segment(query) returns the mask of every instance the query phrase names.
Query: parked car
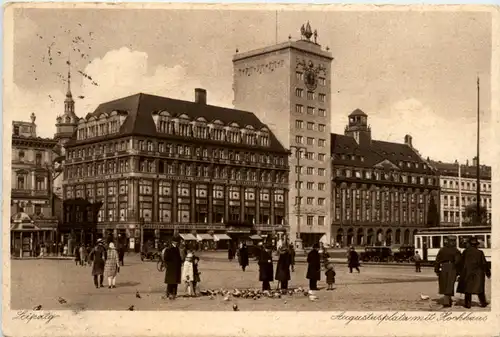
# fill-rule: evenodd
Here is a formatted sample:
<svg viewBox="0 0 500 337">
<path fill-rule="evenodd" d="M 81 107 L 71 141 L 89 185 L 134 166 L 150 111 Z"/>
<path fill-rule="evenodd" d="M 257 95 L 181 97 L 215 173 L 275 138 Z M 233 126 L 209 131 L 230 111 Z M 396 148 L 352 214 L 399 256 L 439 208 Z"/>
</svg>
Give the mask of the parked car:
<svg viewBox="0 0 500 337">
<path fill-rule="evenodd" d="M 396 247 L 394 253 L 393 252 L 394 260 L 397 262 L 414 262 L 415 248 L 413 245 L 402 245 L 398 247 Z"/>
<path fill-rule="evenodd" d="M 390 247 L 380 246 L 366 246 L 364 252 L 360 252 L 360 260 L 366 262 L 379 262 L 384 261 L 389 262 L 393 262 L 394 258 L 392 250 Z"/>
<path fill-rule="evenodd" d="M 157 250 L 159 249 L 152 248 L 150 248 L 146 251 L 141 252 L 141 261 L 147 260 L 154 261 L 159 261 L 161 258 L 161 251 Z"/>
</svg>

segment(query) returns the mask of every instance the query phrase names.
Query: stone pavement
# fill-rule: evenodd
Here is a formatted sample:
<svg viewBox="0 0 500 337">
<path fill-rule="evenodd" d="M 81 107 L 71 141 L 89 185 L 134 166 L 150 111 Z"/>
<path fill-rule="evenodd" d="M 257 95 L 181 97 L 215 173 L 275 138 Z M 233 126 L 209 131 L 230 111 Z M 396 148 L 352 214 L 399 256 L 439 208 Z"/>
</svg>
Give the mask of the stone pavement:
<svg viewBox="0 0 500 337">
<path fill-rule="evenodd" d="M 118 276 L 116 289 L 101 288 L 97 290 L 93 285 L 90 267 L 75 266 L 74 261 L 60 260 L 11 260 L 11 309 L 29 309 L 41 304 L 44 310 L 125 310 L 132 305 L 138 310 L 212 310 L 223 311 L 232 310 L 232 304 L 237 303 L 241 311 L 250 310 L 319 310 L 323 311 L 364 310 L 442 310 L 437 293 L 437 278 L 430 268 L 423 269 L 421 273 L 415 273 L 411 267 L 383 266 L 363 266 L 360 273 L 349 274 L 346 265 L 337 265 L 336 290 L 330 291 L 322 290 L 315 292 L 319 300 L 313 302 L 303 295 L 285 296 L 280 299 L 233 299 L 225 302 L 221 296 L 211 299 L 207 297 L 189 298 L 181 298 L 171 301 L 162 298 L 166 287 L 163 283 L 164 273 L 157 271 L 155 262 L 141 262 L 137 255 L 130 255 L 125 257 L 125 264 Z M 201 289 L 226 289 L 261 288 L 258 279 L 258 267 L 255 261 L 250 261 L 250 265 L 246 272 L 241 271 L 236 261 L 213 260 L 202 256 L 200 264 L 201 278 Z M 290 282 L 290 287 L 307 287 L 306 264 L 298 264 Z M 477 307 L 477 298 L 473 311 L 489 311 L 490 307 L 485 309 Z M 61 304 L 56 300 L 60 295 L 69 303 Z M 490 281 L 487 281 L 487 297 L 490 298 Z M 421 294 L 430 296 L 430 300 L 421 300 Z M 325 283 L 323 273 L 319 286 L 324 287 Z M 457 311 L 464 310 L 459 305 L 450 310 Z M 141 299 L 135 298 L 136 290 L 142 295 Z M 456 295 L 459 302 L 462 295 Z M 180 287 L 180 295 L 185 291 Z"/>
</svg>

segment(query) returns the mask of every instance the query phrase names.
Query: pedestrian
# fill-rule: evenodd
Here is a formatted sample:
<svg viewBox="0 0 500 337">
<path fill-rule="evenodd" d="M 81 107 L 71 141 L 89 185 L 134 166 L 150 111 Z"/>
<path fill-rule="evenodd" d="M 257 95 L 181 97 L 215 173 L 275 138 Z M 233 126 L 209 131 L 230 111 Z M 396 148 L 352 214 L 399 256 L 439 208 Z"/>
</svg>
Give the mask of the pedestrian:
<svg viewBox="0 0 500 337">
<path fill-rule="evenodd" d="M 334 269 L 334 265 L 332 263 L 328 263 L 326 267 L 326 271 L 325 273 L 327 285 L 327 290 L 334 290 L 335 279 L 336 273 Z"/>
<path fill-rule="evenodd" d="M 179 238 L 175 237 L 172 241 L 171 245 L 172 246 L 165 250 L 164 262 L 165 260 L 165 281 L 164 281 L 167 285 L 166 294 L 169 299 L 175 299 L 177 295 L 178 285 L 181 281 L 181 277 L 182 261 L 181 254 L 179 248 Z"/>
<path fill-rule="evenodd" d="M 233 260 L 234 256 L 233 248 L 231 243 L 229 243 L 228 252 L 228 260 L 231 261 Z"/>
<path fill-rule="evenodd" d="M 107 253 L 102 239 L 98 239 L 96 246 L 92 250 L 89 256 L 89 260 L 93 260 L 92 273 L 94 281 L 95 288 L 103 287 L 103 284 L 105 261 L 107 258 Z"/>
<path fill-rule="evenodd" d="M 80 254 L 80 250 L 79 248 L 81 247 L 76 246 L 75 249 L 74 253 L 75 255 L 75 266 L 77 266 L 81 263 L 82 259 L 81 255 Z"/>
<path fill-rule="evenodd" d="M 455 236 L 448 236 L 446 245 L 440 249 L 436 257 L 435 264 L 435 272 L 438 276 L 439 282 L 439 294 L 444 295 L 443 307 L 452 307 L 451 297 L 454 296 L 454 289 L 457 276 L 457 269 L 459 268 L 461 257 L 460 251 L 456 247 L 456 240 Z"/>
<path fill-rule="evenodd" d="M 359 256 L 354 247 L 351 247 L 349 252 L 348 255 L 348 266 L 351 274 L 354 268 L 355 269 L 356 269 L 359 274 L 360 272 L 359 265 L 360 267 L 359 260 Z"/>
<path fill-rule="evenodd" d="M 240 249 L 239 250 L 239 264 L 244 272 L 249 264 L 248 248 L 245 243 L 242 243 L 242 245 Z"/>
<path fill-rule="evenodd" d="M 288 283 L 291 279 L 291 275 L 290 271 L 291 261 L 290 254 L 288 249 L 285 245 L 281 245 L 279 252 L 279 256 L 276 269 L 276 273 L 275 277 L 277 281 L 279 281 L 280 285 L 280 289 L 283 291 L 288 289 Z"/>
<path fill-rule="evenodd" d="M 66 243 L 63 247 L 62 255 L 65 256 L 69 255 L 68 254 L 68 246 Z"/>
<path fill-rule="evenodd" d="M 110 242 L 108 246 L 107 257 L 105 262 L 104 273 L 106 274 L 108 281 L 108 289 L 116 288 L 116 276 L 119 271 L 120 266 L 119 261 L 118 253 L 113 242 Z"/>
<path fill-rule="evenodd" d="M 185 292 L 186 292 L 188 296 L 192 296 L 192 292 L 194 279 L 193 256 L 193 255 L 190 251 L 187 255 L 182 267 L 182 275 L 181 280 L 182 282 L 185 286 Z"/>
<path fill-rule="evenodd" d="M 193 285 L 193 296 L 197 296 L 197 285 L 201 282 L 201 278 L 200 277 L 201 273 L 199 270 L 199 263 L 200 259 L 198 256 L 194 255 L 193 256 L 193 272 L 194 276 Z"/>
<path fill-rule="evenodd" d="M 262 291 L 271 290 L 270 282 L 274 281 L 273 280 L 273 274 L 272 251 L 272 246 L 268 245 L 267 244 L 261 252 L 258 263 L 259 267 L 259 279 L 262 283 Z"/>
<path fill-rule="evenodd" d="M 91 265 L 90 256 L 90 252 L 91 254 L 92 249 L 88 243 L 85 248 L 86 248 L 86 253 L 87 261 L 86 261 L 89 266 Z"/>
<path fill-rule="evenodd" d="M 290 244 L 288 245 L 289 249 L 290 259 L 291 271 L 294 272 L 295 258 L 295 250 L 293 244 Z"/>
<path fill-rule="evenodd" d="M 117 249 L 118 254 L 119 262 L 121 266 L 124 266 L 124 261 L 125 249 L 124 245 L 123 238 L 120 233 L 120 235 L 118 237 L 118 251 Z"/>
<path fill-rule="evenodd" d="M 80 257 L 80 266 L 84 266 L 86 263 L 87 258 L 86 254 L 86 250 L 83 244 L 82 244 L 78 247 L 77 247 Z"/>
<path fill-rule="evenodd" d="M 414 257 L 415 266 L 415 270 L 417 273 L 421 272 L 421 263 L 422 259 L 418 251 L 416 251 Z"/>
<path fill-rule="evenodd" d="M 316 243 L 315 243 L 312 250 L 308 254 L 307 259 L 308 267 L 306 277 L 309 281 L 309 286 L 310 290 L 318 290 L 317 283 L 321 278 L 321 259 L 320 255 L 318 251 L 320 246 Z"/>
<path fill-rule="evenodd" d="M 478 295 L 481 307 L 487 307 L 488 303 L 485 294 L 485 277 L 491 278 L 491 271 L 486 260 L 484 253 L 478 249 L 479 242 L 476 237 L 472 237 L 467 248 L 462 252 L 461 259 L 461 267 L 459 273 L 460 274 L 457 288 L 457 292 L 460 293 L 465 294 L 465 299 L 464 308 L 471 308 L 472 294 Z"/>
</svg>

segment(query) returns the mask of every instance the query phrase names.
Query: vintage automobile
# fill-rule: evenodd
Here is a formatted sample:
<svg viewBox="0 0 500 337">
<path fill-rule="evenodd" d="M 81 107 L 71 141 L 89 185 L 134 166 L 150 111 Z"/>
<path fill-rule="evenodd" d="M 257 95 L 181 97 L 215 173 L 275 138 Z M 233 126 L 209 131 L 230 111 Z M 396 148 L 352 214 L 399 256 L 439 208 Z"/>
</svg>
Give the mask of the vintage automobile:
<svg viewBox="0 0 500 337">
<path fill-rule="evenodd" d="M 413 245 L 402 245 L 398 247 L 393 247 L 394 253 L 393 251 L 394 260 L 397 262 L 414 262 L 415 248 Z"/>
<path fill-rule="evenodd" d="M 393 253 L 390 247 L 382 246 L 366 246 L 364 252 L 360 252 L 360 260 L 366 262 L 393 262 L 394 258 Z"/>
</svg>

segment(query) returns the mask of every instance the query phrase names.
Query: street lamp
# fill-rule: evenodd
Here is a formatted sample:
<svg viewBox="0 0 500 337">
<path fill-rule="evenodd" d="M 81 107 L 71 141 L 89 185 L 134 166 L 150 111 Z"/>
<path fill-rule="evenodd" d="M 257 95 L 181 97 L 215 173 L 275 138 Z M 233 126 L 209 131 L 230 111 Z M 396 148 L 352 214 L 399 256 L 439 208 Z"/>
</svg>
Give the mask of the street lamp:
<svg viewBox="0 0 500 337">
<path fill-rule="evenodd" d="M 140 249 L 141 253 L 143 251 L 144 237 L 144 217 L 141 217 L 139 221 L 140 229 Z"/>
<path fill-rule="evenodd" d="M 301 170 L 300 161 L 302 153 L 302 150 L 306 151 L 306 147 L 296 146 L 289 146 L 295 149 L 295 155 L 297 159 L 296 173 L 297 175 L 296 185 L 297 193 L 296 202 L 295 202 L 297 210 L 297 229 L 296 233 L 295 246 L 297 250 L 302 250 L 303 248 L 302 240 L 300 235 L 301 231 L 301 179 L 300 181 L 301 174 Z"/>
</svg>

